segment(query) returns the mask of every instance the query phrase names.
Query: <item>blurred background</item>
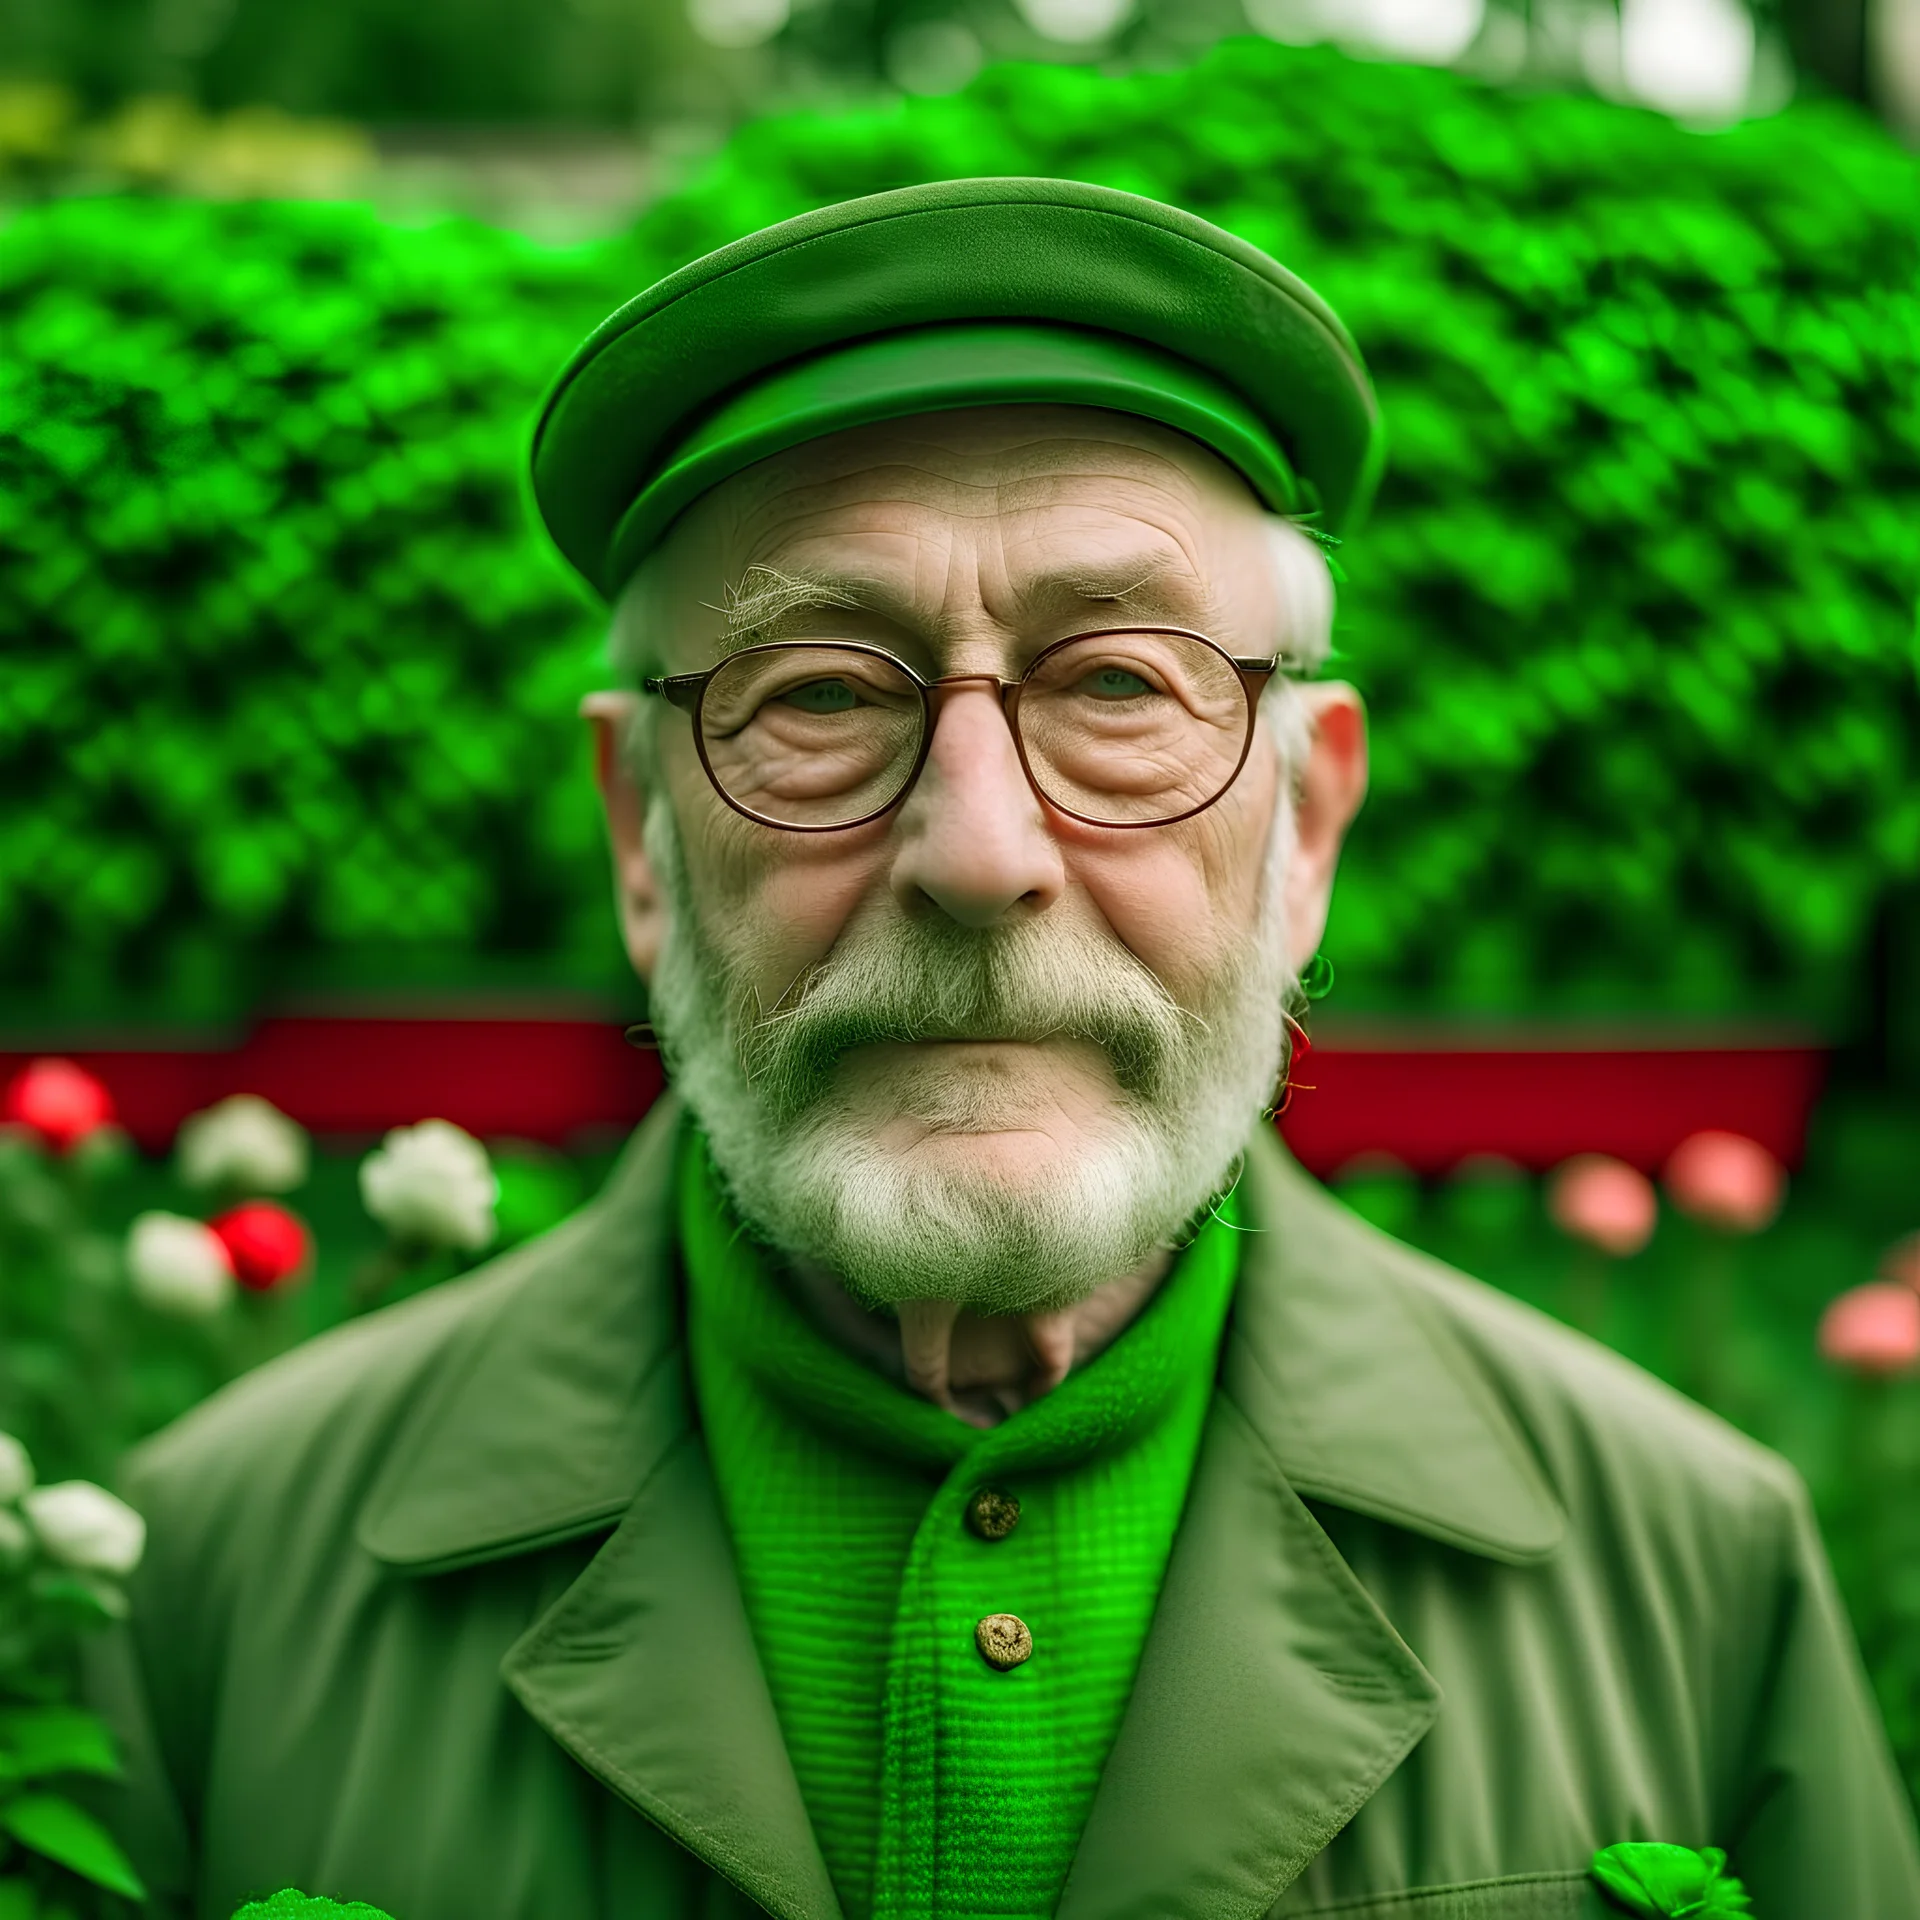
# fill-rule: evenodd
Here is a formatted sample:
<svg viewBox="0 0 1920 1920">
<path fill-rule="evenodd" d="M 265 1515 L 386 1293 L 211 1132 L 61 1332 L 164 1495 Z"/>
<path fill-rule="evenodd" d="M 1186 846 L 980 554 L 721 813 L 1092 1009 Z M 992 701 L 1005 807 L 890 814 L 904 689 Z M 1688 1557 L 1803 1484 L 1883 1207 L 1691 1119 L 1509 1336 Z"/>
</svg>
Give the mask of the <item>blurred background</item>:
<svg viewBox="0 0 1920 1920">
<path fill-rule="evenodd" d="M 1345 863 L 1327 946 L 1339 975 L 1285 1130 L 1301 1158 L 1368 1217 L 1607 1339 L 1792 1457 L 1811 1480 L 1904 1767 L 1920 1778 L 1920 382 L 1920 0 L 280 0 L 0 0 L 0 1410 L 49 1475 L 109 1476 L 122 1446 L 271 1351 L 537 1232 L 592 1191 L 658 1078 L 619 1035 L 645 1009 L 618 956 L 575 701 L 599 677 L 599 618 L 528 529 L 517 469 L 543 385 L 591 324 L 664 271 L 747 230 L 818 204 L 934 176 L 1070 174 L 1174 200 L 1270 249 L 1333 300 L 1376 372 L 1394 460 L 1370 526 L 1344 550 L 1338 664 L 1373 707 L 1377 782 Z"/>
</svg>

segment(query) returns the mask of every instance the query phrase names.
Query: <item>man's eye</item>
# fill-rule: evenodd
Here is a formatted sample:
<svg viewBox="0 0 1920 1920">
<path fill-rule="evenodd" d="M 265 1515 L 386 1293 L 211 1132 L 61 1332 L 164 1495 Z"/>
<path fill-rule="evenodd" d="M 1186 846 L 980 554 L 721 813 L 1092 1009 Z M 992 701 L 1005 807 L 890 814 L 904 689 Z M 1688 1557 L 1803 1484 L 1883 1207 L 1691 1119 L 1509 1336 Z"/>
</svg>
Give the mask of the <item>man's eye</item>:
<svg viewBox="0 0 1920 1920">
<path fill-rule="evenodd" d="M 856 695 L 844 680 L 831 678 L 809 682 L 791 689 L 780 697 L 780 703 L 807 713 L 820 714 L 844 712 L 859 704 Z"/>
<path fill-rule="evenodd" d="M 1135 698 L 1153 690 L 1147 681 L 1137 674 L 1114 666 L 1088 673 L 1079 683 L 1081 690 L 1096 698 L 1110 700 Z"/>
</svg>

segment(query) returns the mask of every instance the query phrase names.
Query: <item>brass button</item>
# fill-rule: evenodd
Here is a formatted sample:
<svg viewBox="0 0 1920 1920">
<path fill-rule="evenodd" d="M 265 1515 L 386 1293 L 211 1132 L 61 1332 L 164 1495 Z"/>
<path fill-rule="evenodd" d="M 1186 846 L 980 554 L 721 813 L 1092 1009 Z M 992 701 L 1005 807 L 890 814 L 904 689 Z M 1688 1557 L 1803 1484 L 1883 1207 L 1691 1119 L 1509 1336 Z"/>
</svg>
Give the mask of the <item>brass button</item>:
<svg viewBox="0 0 1920 1920">
<path fill-rule="evenodd" d="M 996 1542 L 1006 1538 L 1019 1524 L 1021 1509 L 1017 1496 L 990 1486 L 982 1486 L 973 1493 L 966 1504 L 965 1517 L 969 1529 L 983 1541 Z"/>
<path fill-rule="evenodd" d="M 1032 1634 L 1024 1621 L 1010 1612 L 986 1616 L 976 1626 L 976 1644 L 981 1654 L 991 1666 L 1003 1671 L 1016 1667 L 1031 1657 L 1033 1650 Z"/>
</svg>

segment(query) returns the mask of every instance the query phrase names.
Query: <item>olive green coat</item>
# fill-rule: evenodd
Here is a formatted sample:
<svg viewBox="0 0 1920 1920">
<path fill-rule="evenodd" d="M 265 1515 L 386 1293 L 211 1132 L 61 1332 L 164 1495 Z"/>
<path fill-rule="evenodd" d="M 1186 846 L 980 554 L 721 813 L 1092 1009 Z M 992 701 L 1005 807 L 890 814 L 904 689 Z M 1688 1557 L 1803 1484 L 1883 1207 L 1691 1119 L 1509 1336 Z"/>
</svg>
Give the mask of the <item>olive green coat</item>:
<svg viewBox="0 0 1920 1920">
<path fill-rule="evenodd" d="M 1584 1871 L 1596 1846 L 1636 1837 L 1729 1848 L 1764 1920 L 1895 1920 L 1920 1915 L 1920 1857 L 1798 1484 L 1783 1464 L 1601 1349 L 1357 1223 L 1262 1137 L 1247 1169 L 1245 1265 L 1193 1488 L 1133 1694 L 1058 1910 L 1061 1920 L 1236 1920 L 1342 1912 L 1377 1920 L 1571 1920 L 1603 1911 Z M 152 1524 L 131 1627 L 100 1678 L 135 1763 L 117 1818 L 168 1915 L 225 1920 L 245 1896 L 284 1885 L 374 1902 L 402 1920 L 718 1920 L 764 1909 L 787 1920 L 838 1916 L 756 1659 L 686 1389 L 670 1228 L 670 1111 L 644 1126 L 602 1199 L 554 1233 L 466 1279 L 320 1339 L 229 1389 L 143 1449 L 128 1488 Z"/>
</svg>

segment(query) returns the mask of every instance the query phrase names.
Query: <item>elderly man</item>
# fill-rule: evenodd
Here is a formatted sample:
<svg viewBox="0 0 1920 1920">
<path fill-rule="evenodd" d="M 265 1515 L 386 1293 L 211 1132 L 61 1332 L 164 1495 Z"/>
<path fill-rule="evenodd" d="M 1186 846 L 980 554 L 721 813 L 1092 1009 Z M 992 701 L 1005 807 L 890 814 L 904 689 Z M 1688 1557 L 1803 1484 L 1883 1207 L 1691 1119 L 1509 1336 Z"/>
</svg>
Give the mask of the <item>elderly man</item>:
<svg viewBox="0 0 1920 1920">
<path fill-rule="evenodd" d="M 786 1920 L 1237 1920 L 1328 1913 L 1491 1920 L 1739 1910 L 1718 1847 L 1766 1920 L 1920 1915 L 1915 1841 L 1799 1489 L 1785 1466 L 1608 1354 L 1360 1225 L 1293 1169 L 1268 1126 L 1366 762 L 1357 697 L 1321 680 L 1333 598 L 1315 533 L 1355 522 L 1378 466 L 1371 388 L 1335 316 L 1272 260 L 1175 209 L 1070 182 L 947 182 L 829 209 L 751 237 L 672 276 L 602 326 L 563 375 L 535 443 L 535 495 L 560 547 L 611 602 L 625 688 L 590 700 L 622 924 L 676 1083 L 597 1203 L 546 1240 L 266 1368 L 148 1446 L 132 1479 L 153 1539 L 112 1692 L 134 1761 L 122 1824 L 169 1912 L 217 1919 L 281 1883 L 376 1902 L 404 1920 L 690 1920 L 762 1910 Z"/>
</svg>

